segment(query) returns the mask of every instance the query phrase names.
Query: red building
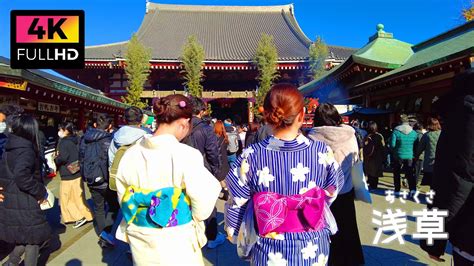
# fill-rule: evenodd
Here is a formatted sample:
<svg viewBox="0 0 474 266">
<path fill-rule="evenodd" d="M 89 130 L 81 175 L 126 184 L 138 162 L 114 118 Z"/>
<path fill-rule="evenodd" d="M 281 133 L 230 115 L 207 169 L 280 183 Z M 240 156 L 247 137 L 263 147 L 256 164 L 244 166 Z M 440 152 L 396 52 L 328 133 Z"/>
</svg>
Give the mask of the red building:
<svg viewBox="0 0 474 266">
<path fill-rule="evenodd" d="M 215 114 L 230 115 L 238 113 L 242 120 L 247 120 L 248 103 L 252 101 L 258 85 L 256 78 L 258 73 L 252 61 L 262 32 L 273 36 L 279 54 L 278 67 L 281 82 L 292 82 L 297 85 L 307 82 L 308 57 L 311 40 L 305 36 L 294 17 L 294 5 L 270 6 L 200 6 L 147 3 L 145 16 L 137 33 L 138 39 L 146 46 L 152 49 L 151 72 L 142 97 L 152 102 L 152 98 L 165 96 L 174 93 L 184 93 L 184 88 L 179 57 L 187 37 L 194 34 L 205 49 L 204 86 L 203 97 L 210 101 Z M 57 70 L 62 74 L 80 82 L 101 90 L 108 96 L 117 99 L 126 93 L 127 82 L 123 67 L 127 41 L 86 47 L 86 68 L 82 70 Z M 336 65 L 344 61 L 354 50 L 349 48 L 329 46 L 330 53 L 327 61 Z"/>
</svg>

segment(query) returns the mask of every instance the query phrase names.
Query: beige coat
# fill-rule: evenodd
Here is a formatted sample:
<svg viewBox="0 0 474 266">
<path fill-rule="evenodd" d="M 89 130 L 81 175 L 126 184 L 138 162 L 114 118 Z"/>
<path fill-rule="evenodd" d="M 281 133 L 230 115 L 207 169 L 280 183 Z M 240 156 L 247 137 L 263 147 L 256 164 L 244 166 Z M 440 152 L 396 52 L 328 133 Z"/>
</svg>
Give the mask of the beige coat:
<svg viewBox="0 0 474 266">
<path fill-rule="evenodd" d="M 216 178 L 204 167 L 203 158 L 199 151 L 179 142 L 173 135 L 152 136 L 146 135 L 143 140 L 126 151 L 120 163 L 117 175 L 117 188 L 118 196 L 120 203 L 127 187 L 131 185 L 148 190 L 155 190 L 167 187 L 186 187 L 186 193 L 190 199 L 194 221 L 184 225 L 161 229 L 139 227 L 133 224 L 127 226 L 123 221 L 117 233 L 117 237 L 125 240 L 130 244 L 135 265 L 203 265 L 201 248 L 206 242 L 199 240 L 205 238 L 203 230 L 196 230 L 196 227 L 203 226 L 202 221 L 208 218 L 214 208 L 216 201 L 221 189 L 220 185 Z"/>
<path fill-rule="evenodd" d="M 351 173 L 352 166 L 359 160 L 359 151 L 355 134 L 355 130 L 351 127 L 346 125 L 342 125 L 337 127 L 333 126 L 328 126 L 316 127 L 311 130 L 308 135 L 311 139 L 321 141 L 325 143 L 333 150 L 336 161 L 338 162 L 344 175 L 344 185 L 338 194 L 343 194 L 349 192 L 353 187 Z"/>
</svg>

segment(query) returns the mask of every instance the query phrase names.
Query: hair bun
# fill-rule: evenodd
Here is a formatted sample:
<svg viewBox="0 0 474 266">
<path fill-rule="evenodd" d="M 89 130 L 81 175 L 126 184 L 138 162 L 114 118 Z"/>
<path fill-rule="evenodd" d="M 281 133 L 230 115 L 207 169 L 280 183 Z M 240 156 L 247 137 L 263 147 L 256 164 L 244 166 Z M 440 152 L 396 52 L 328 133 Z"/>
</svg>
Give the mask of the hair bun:
<svg viewBox="0 0 474 266">
<path fill-rule="evenodd" d="M 279 107 L 275 107 L 277 108 L 274 108 L 269 117 L 268 117 L 271 123 L 275 125 L 280 126 L 283 122 L 285 118 L 284 115 L 285 114 L 283 109 Z"/>
<path fill-rule="evenodd" d="M 159 100 L 155 102 L 154 108 L 154 112 L 156 116 L 161 116 L 167 113 L 169 107 L 169 103 L 168 99 L 164 98 L 160 98 Z"/>
</svg>

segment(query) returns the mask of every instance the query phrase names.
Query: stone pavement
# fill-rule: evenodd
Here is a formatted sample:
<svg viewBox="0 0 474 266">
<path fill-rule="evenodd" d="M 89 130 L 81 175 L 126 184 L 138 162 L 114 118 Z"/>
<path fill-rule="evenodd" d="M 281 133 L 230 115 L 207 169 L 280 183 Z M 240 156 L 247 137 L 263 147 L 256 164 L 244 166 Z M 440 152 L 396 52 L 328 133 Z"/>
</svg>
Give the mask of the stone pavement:
<svg viewBox="0 0 474 266">
<path fill-rule="evenodd" d="M 448 254 L 444 256 L 446 263 L 434 263 L 418 246 L 419 241 L 414 239 L 410 236 L 416 229 L 415 219 L 412 215 L 412 210 L 422 210 L 426 206 L 409 200 L 403 205 L 398 198 L 392 205 L 385 200 L 384 188 L 392 189 L 392 177 L 388 175 L 381 179 L 381 189 L 372 194 L 373 201 L 372 205 L 356 202 L 357 216 L 359 231 L 365 255 L 366 265 L 450 265 L 451 259 L 451 248 L 448 247 Z M 91 223 L 74 230 L 71 225 L 60 226 L 58 218 L 59 211 L 56 209 L 48 212 L 48 216 L 59 235 L 58 249 L 49 256 L 48 265 L 66 265 L 70 266 L 89 265 L 132 265 L 125 252 L 125 245 L 121 245 L 111 250 L 102 250 L 97 244 L 97 237 Z M 388 244 L 372 245 L 377 230 L 376 226 L 372 223 L 373 209 L 383 212 L 387 207 L 394 210 L 398 208 L 407 213 L 407 234 L 403 236 L 405 244 L 399 244 L 397 240 Z M 213 250 L 203 248 L 206 265 L 249 265 L 237 258 L 235 246 L 228 242 Z M 219 200 L 218 205 L 218 219 L 222 233 L 223 219 L 223 202 Z M 56 196 L 59 191 L 58 186 L 58 180 L 54 180 L 48 185 Z M 380 241 L 386 239 L 388 235 L 383 233 Z M 423 186 L 422 191 L 426 192 L 427 188 Z"/>
</svg>

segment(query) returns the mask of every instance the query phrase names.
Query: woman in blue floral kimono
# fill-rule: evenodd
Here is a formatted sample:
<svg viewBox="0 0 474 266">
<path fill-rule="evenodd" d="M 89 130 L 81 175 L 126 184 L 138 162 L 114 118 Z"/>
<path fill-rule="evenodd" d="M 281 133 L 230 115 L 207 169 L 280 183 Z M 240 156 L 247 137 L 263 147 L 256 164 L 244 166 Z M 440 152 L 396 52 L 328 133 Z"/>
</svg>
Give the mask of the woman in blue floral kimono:
<svg viewBox="0 0 474 266">
<path fill-rule="evenodd" d="M 310 140 L 303 136 L 299 130 L 303 123 L 304 115 L 304 98 L 294 86 L 287 84 L 278 84 L 271 89 L 264 101 L 264 115 L 266 120 L 273 128 L 274 135 L 257 144 L 253 144 L 242 153 L 226 178 L 231 196 L 226 205 L 226 230 L 232 242 L 237 242 L 239 257 L 250 258 L 252 265 L 326 265 L 329 253 L 329 236 L 338 230 L 329 208 L 343 184 L 343 176 L 330 148 L 321 142 Z"/>
</svg>

